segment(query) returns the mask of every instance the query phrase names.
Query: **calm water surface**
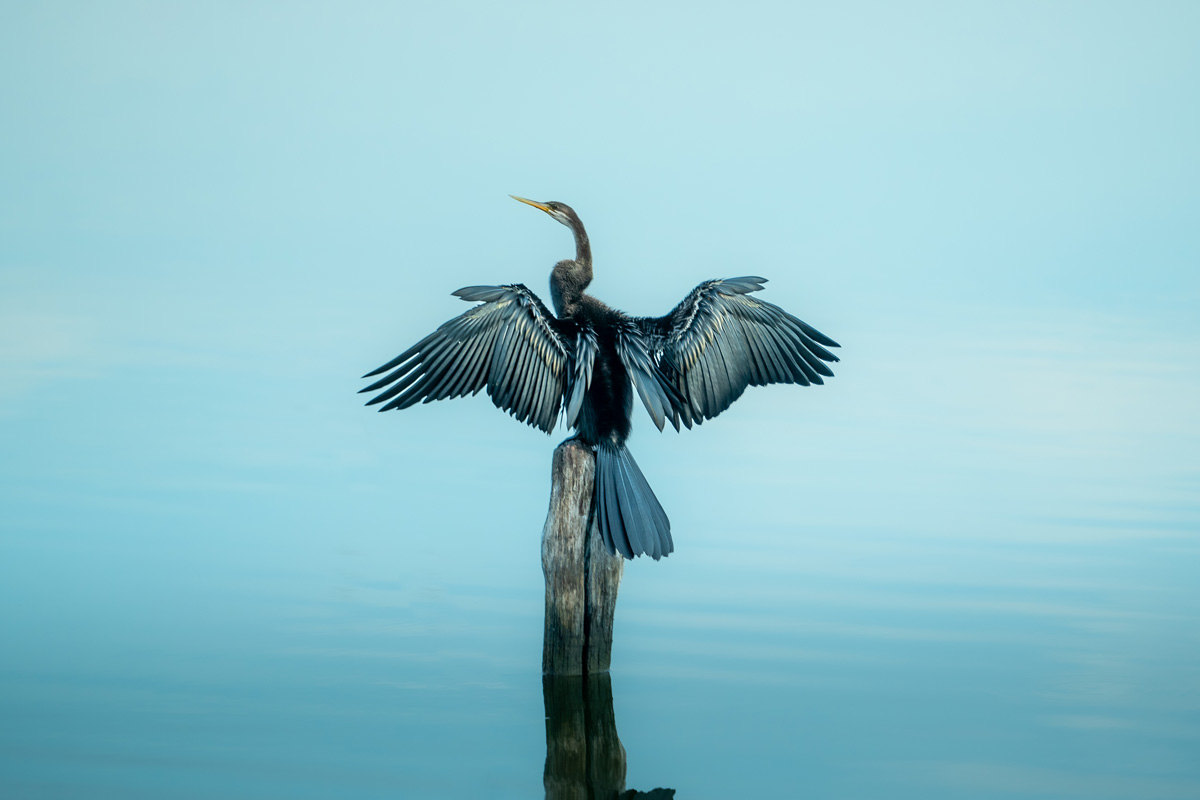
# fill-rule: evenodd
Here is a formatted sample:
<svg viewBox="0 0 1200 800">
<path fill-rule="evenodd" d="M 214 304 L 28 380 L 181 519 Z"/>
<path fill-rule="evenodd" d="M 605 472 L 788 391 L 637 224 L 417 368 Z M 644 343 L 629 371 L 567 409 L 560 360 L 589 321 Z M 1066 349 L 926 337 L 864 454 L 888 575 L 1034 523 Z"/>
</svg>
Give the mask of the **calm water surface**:
<svg viewBox="0 0 1200 800">
<path fill-rule="evenodd" d="M 794 571 L 785 565 L 787 529 L 731 568 L 719 558 L 681 558 L 680 577 L 664 588 L 640 562 L 627 572 L 612 684 L 616 726 L 627 752 L 627 789 L 673 788 L 679 797 L 753 796 L 1196 797 L 1200 784 L 1194 757 L 1200 735 L 1195 594 L 1187 590 L 1197 566 L 1196 550 L 1170 545 L 1049 546 L 1029 552 L 932 539 L 900 544 L 887 534 L 855 531 L 808 541 L 811 560 L 862 565 L 858 578 L 822 578 L 822 569 Z M 223 607 L 176 608 L 168 595 L 131 625 L 119 600 L 98 599 L 99 608 L 29 611 L 8 607 L 0 767 L 6 794 L 13 797 L 532 797 L 541 793 L 546 746 L 539 661 L 539 588 L 449 586 L 423 595 L 402 584 L 317 574 L 247 575 L 248 583 L 273 585 L 256 594 L 235 586 Z M 937 560 L 955 562 L 962 572 L 941 582 L 884 579 L 883 572 L 912 573 Z M 87 625 L 66 635 L 59 628 L 71 616 L 87 616 Z M 26 563 L 52 554 L 24 552 Z M 979 570 L 1001 577 L 976 581 Z"/>
</svg>

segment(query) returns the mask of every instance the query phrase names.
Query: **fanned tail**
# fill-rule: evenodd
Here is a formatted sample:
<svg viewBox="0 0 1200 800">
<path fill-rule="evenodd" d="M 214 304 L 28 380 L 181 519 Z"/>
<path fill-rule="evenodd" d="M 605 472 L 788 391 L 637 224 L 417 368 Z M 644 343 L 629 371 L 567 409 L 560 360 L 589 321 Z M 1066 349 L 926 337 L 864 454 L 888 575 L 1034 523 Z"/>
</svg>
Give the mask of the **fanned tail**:
<svg viewBox="0 0 1200 800">
<path fill-rule="evenodd" d="M 627 448 L 604 441 L 597 446 L 596 458 L 595 509 L 599 530 L 608 549 L 629 559 L 646 553 L 656 560 L 674 551 L 669 519 Z"/>
</svg>

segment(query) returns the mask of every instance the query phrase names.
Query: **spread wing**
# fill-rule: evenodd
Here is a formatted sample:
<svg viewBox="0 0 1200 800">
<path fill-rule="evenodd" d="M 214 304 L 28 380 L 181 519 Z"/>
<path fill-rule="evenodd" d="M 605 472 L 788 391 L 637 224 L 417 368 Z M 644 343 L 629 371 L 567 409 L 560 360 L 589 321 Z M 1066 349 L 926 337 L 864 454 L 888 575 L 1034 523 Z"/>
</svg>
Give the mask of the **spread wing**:
<svg viewBox="0 0 1200 800">
<path fill-rule="evenodd" d="M 774 383 L 819 384 L 834 374 L 826 363 L 840 360 L 824 347 L 839 347 L 835 341 L 773 304 L 752 298 L 749 294 L 762 289 L 766 279 L 751 276 L 700 283 L 667 317 L 638 319 L 647 348 L 652 354 L 667 396 L 672 394 L 673 426 L 697 424 L 717 416 L 741 396 L 747 387 Z"/>
<path fill-rule="evenodd" d="M 582 398 L 582 392 L 590 378 L 595 349 L 591 331 L 579 331 L 574 324 L 556 319 L 536 296 L 521 284 L 498 286 L 469 286 L 453 293 L 461 299 L 482 303 L 443 325 L 405 352 L 363 377 L 370 377 L 393 370 L 360 392 L 384 390 L 367 404 L 387 403 L 378 410 L 403 409 L 415 404 L 473 394 L 485 387 L 494 404 L 519 420 L 550 433 L 565 399 Z M 572 403 L 574 414 L 578 413 L 578 403 Z"/>
<path fill-rule="evenodd" d="M 636 391 L 659 431 L 669 419 L 678 431 L 680 416 L 676 410 L 687 403 L 675 388 L 675 382 L 662 371 L 654 349 L 655 337 L 646 335 L 643 324 L 647 321 L 625 317 L 618 326 L 616 340 L 617 352 Z"/>
</svg>

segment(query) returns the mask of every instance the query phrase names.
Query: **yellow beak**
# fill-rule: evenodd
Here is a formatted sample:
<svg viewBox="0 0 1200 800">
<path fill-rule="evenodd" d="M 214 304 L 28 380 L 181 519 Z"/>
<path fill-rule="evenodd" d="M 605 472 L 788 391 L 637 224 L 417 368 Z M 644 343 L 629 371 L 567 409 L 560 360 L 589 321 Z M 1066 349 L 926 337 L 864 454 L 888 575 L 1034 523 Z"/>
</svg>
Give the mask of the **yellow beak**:
<svg viewBox="0 0 1200 800">
<path fill-rule="evenodd" d="M 509 196 L 518 201 L 529 205 L 539 209 L 550 214 L 550 209 L 546 204 L 534 201 L 514 195 Z"/>
</svg>

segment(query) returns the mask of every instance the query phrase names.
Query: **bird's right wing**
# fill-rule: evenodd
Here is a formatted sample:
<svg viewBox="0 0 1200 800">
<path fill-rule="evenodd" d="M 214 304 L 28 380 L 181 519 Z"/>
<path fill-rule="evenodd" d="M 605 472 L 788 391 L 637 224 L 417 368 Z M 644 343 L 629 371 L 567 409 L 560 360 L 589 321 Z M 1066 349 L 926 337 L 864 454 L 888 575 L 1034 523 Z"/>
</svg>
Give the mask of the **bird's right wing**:
<svg viewBox="0 0 1200 800">
<path fill-rule="evenodd" d="M 405 352 L 363 377 L 394 370 L 360 392 L 387 389 L 368 402 L 368 406 L 388 401 L 380 411 L 476 393 L 484 387 L 495 405 L 530 425 L 551 433 L 564 402 L 568 401 L 568 424 L 572 424 L 590 377 L 595 353 L 594 336 L 554 317 L 536 296 L 522 284 L 499 286 L 469 286 L 453 293 L 461 299 L 482 303 L 443 325 Z"/>
<path fill-rule="evenodd" d="M 826 363 L 840 360 L 821 345 L 838 347 L 835 341 L 773 304 L 749 296 L 762 288 L 765 278 L 741 277 L 706 281 L 698 286 L 666 317 L 638 319 L 648 350 L 654 354 L 659 373 L 672 392 L 675 428 L 681 420 L 686 426 L 713 418 L 726 409 L 750 386 L 777 383 L 822 384 L 822 377 L 834 375 Z"/>
</svg>

